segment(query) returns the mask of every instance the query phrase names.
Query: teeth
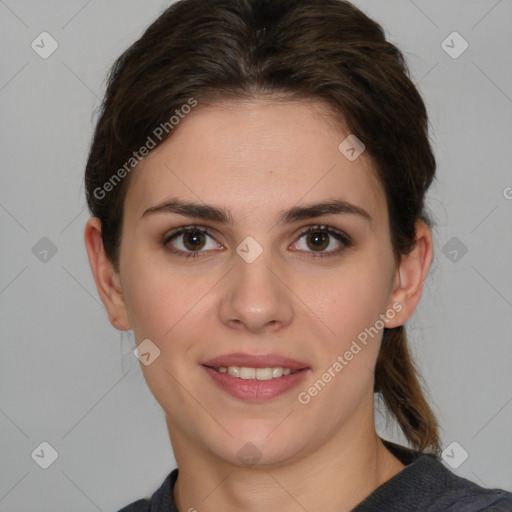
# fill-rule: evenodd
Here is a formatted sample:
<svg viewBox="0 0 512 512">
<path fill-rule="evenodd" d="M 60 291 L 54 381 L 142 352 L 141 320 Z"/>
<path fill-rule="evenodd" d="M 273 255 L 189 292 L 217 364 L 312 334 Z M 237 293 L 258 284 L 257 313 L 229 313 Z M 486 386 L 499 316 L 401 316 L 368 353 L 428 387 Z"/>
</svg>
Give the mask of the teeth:
<svg viewBox="0 0 512 512">
<path fill-rule="evenodd" d="M 226 367 L 215 367 L 216 370 L 222 373 L 227 373 L 231 376 L 248 380 L 269 380 L 273 378 L 277 378 L 291 374 L 291 369 L 279 367 L 256 368 L 232 366 Z"/>
</svg>

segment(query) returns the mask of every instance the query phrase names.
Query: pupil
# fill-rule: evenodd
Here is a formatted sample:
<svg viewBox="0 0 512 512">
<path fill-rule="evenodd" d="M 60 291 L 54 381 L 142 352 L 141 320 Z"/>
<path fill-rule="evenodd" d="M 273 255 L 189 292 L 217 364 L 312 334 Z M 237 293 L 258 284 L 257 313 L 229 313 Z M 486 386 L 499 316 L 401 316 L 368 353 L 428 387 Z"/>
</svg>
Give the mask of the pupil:
<svg viewBox="0 0 512 512">
<path fill-rule="evenodd" d="M 324 232 L 319 231 L 310 233 L 309 240 L 312 244 L 309 248 L 318 249 L 325 249 L 328 245 L 329 239 L 329 235 Z"/>
<path fill-rule="evenodd" d="M 204 243 L 204 234 L 200 232 L 194 231 L 195 232 L 190 232 L 185 235 L 184 245 L 190 250 L 197 250 L 201 248 Z"/>
</svg>

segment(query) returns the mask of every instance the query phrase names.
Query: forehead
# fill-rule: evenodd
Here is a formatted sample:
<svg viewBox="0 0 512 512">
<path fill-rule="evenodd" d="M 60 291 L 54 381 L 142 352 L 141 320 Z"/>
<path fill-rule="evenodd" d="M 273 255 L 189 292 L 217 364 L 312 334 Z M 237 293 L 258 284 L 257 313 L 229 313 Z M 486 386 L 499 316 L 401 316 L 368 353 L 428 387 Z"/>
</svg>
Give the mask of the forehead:
<svg viewBox="0 0 512 512">
<path fill-rule="evenodd" d="M 355 161 L 350 161 L 339 148 L 340 143 L 350 134 L 338 116 L 322 101 L 278 101 L 267 99 L 225 101 L 197 107 L 180 122 L 169 138 L 143 159 L 133 172 L 125 203 L 126 214 L 140 217 L 145 209 L 174 195 L 195 202 L 200 201 L 229 208 L 235 214 L 264 216 L 300 203 L 320 201 L 329 198 L 350 200 L 381 217 L 386 215 L 384 193 L 375 175 L 372 160 L 363 152 Z"/>
</svg>

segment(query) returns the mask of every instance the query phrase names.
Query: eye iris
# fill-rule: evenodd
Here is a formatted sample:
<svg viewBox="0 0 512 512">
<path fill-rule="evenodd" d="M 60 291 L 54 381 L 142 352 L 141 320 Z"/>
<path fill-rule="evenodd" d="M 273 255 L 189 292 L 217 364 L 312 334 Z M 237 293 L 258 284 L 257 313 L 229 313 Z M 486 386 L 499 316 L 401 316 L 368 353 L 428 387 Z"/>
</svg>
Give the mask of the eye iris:
<svg viewBox="0 0 512 512">
<path fill-rule="evenodd" d="M 205 234 L 198 231 L 191 231 L 187 233 L 183 234 L 184 244 L 186 248 L 193 251 L 201 249 L 204 245 L 205 241 Z"/>
<path fill-rule="evenodd" d="M 308 234 L 307 239 L 308 246 L 314 250 L 320 250 L 324 249 L 328 246 L 329 242 L 329 235 L 322 231 L 313 231 Z"/>
</svg>

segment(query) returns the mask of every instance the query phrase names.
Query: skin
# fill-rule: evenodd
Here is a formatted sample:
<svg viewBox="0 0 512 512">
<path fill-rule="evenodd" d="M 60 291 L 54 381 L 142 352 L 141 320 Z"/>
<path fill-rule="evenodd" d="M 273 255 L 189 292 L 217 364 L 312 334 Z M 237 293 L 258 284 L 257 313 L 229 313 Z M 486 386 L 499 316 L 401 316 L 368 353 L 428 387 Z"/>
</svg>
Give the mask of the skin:
<svg viewBox="0 0 512 512">
<path fill-rule="evenodd" d="M 97 288 L 113 326 L 121 330 L 133 329 L 137 344 L 148 338 L 161 350 L 151 365 L 141 365 L 147 384 L 164 410 L 179 473 L 174 495 L 180 511 L 258 510 L 293 511 L 301 510 L 348 511 L 404 467 L 383 445 L 375 432 L 373 396 L 374 370 L 382 335 L 382 329 L 306 406 L 298 402 L 296 394 L 309 388 L 348 349 L 355 338 L 397 303 L 402 307 L 386 325 L 392 327 L 402 325 L 416 309 L 432 257 L 431 230 L 420 220 L 416 225 L 417 245 L 397 266 L 393 258 L 385 195 L 366 152 L 351 163 L 337 148 L 348 133 L 321 101 L 284 102 L 267 97 L 198 106 L 182 121 L 168 140 L 149 154 L 135 169 L 125 201 L 119 273 L 103 252 L 100 220 L 91 217 L 85 228 L 85 241 Z M 298 388 L 267 401 L 251 403 L 232 397 L 219 389 L 199 364 L 207 359 L 231 352 L 285 355 L 307 363 L 312 370 Z M 141 217 L 145 210 L 172 198 L 210 204 L 229 211 L 233 221 L 231 225 L 164 212 Z M 278 215 L 291 207 L 341 198 L 367 211 L 372 221 L 354 213 L 332 214 L 278 225 Z M 197 259 L 171 253 L 161 242 L 172 229 L 192 225 L 210 228 L 212 234 Z M 323 258 L 309 236 L 300 236 L 307 227 L 321 224 L 346 233 L 353 243 L 346 247 L 332 236 L 323 251 L 332 254 Z M 235 252 L 238 245 L 250 235 L 264 250 L 256 260 L 249 264 Z M 262 454 L 255 466 L 245 466 L 236 453 L 250 441 Z M 185 252 L 183 235 L 166 245 Z"/>
</svg>

